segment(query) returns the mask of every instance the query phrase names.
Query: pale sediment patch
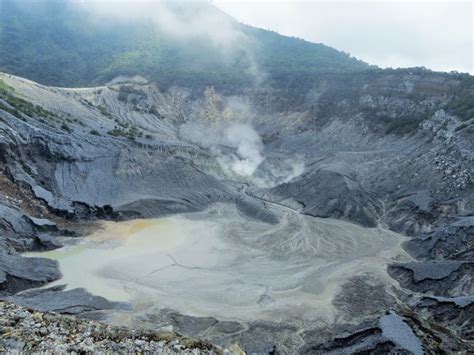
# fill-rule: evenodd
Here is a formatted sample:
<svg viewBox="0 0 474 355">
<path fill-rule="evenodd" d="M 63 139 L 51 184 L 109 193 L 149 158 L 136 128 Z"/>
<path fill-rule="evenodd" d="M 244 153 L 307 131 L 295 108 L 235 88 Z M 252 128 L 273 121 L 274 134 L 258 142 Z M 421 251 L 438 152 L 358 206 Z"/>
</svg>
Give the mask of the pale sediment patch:
<svg viewBox="0 0 474 355">
<path fill-rule="evenodd" d="M 303 216 L 286 208 L 271 207 L 280 217 L 279 225 L 272 225 L 242 217 L 234 207 L 227 205 L 217 205 L 203 212 L 151 220 L 139 220 L 124 222 L 104 222 L 103 228 L 75 245 L 40 255 L 58 260 L 64 277 L 56 283 L 67 284 L 69 288 L 83 287 L 93 293 L 115 301 L 127 301 L 135 305 L 135 313 L 152 312 L 164 308 L 174 309 L 184 314 L 199 316 L 212 316 L 222 319 L 285 321 L 294 318 L 311 320 L 320 319 L 330 322 L 334 320 L 337 311 L 331 303 L 340 286 L 356 274 L 372 274 L 389 285 L 393 283 L 386 273 L 386 265 L 395 258 L 406 257 L 400 245 L 404 238 L 397 234 L 378 228 L 367 229 L 347 222 Z"/>
</svg>

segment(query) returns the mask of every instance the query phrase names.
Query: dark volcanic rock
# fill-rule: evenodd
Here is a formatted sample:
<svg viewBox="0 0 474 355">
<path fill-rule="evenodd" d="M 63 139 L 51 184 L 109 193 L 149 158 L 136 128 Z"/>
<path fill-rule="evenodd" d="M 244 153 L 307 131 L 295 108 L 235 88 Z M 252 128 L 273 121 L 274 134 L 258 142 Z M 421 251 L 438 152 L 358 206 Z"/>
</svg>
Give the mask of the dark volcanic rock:
<svg viewBox="0 0 474 355">
<path fill-rule="evenodd" d="M 389 339 L 383 336 L 381 329 L 374 327 L 360 330 L 349 335 L 344 335 L 337 337 L 333 340 L 322 344 L 308 345 L 302 347 L 299 351 L 300 354 L 360 354 L 358 353 L 365 354 L 411 354 L 410 352 L 397 346 Z"/>
<path fill-rule="evenodd" d="M 23 212 L 19 207 L 6 205 L 0 205 L 0 231 L 2 234 L 0 237 L 8 248 L 2 250 L 11 254 L 15 251 L 21 252 L 28 251 L 47 250 L 54 249 L 61 246 L 53 234 L 57 234 L 59 230 L 56 223 L 44 218 L 35 218 Z"/>
<path fill-rule="evenodd" d="M 297 335 L 298 328 L 293 325 L 270 322 L 258 321 L 250 324 L 246 330 L 234 335 L 232 338 L 233 341 L 238 342 L 245 351 L 250 354 L 268 354 L 274 352 L 288 353 L 292 351 L 299 343 L 301 341 Z M 275 340 L 275 335 L 278 334 L 278 341 Z M 278 342 L 278 346 L 274 345 Z"/>
<path fill-rule="evenodd" d="M 437 228 L 432 232 L 412 239 L 404 243 L 407 250 L 416 257 L 423 258 L 442 259 L 440 258 L 463 260 L 474 260 L 474 217 L 471 216 L 467 217 L 461 217 L 455 221 Z"/>
<path fill-rule="evenodd" d="M 460 261 L 440 260 L 438 261 L 433 261 L 413 263 L 395 264 L 389 266 L 388 271 L 390 275 L 400 282 L 403 287 L 420 292 L 428 292 L 434 295 L 443 296 L 463 296 L 472 294 L 474 291 L 474 284 L 473 280 L 474 270 L 474 262 Z"/>
<path fill-rule="evenodd" d="M 91 294 L 84 289 L 76 289 L 64 291 L 64 287 L 55 287 L 52 288 L 28 291 L 7 298 L 8 301 L 43 312 L 53 312 L 67 314 L 84 314 L 85 312 L 114 309 L 129 309 L 128 304 L 117 302 L 112 302 L 102 297 L 96 296 Z"/>
<path fill-rule="evenodd" d="M 52 260 L 41 258 L 27 258 L 15 255 L 11 255 L 0 253 L 0 294 L 5 294 L 14 293 L 28 288 L 40 286 L 60 278 L 61 275 L 59 271 L 58 263 Z"/>
<path fill-rule="evenodd" d="M 464 263 L 459 261 L 443 260 L 438 261 L 418 262 L 407 263 L 401 264 L 395 264 L 391 266 L 395 267 L 402 268 L 410 270 L 413 272 L 413 279 L 415 283 L 428 279 L 436 280 L 440 280 L 446 278 L 454 272 L 458 270 Z"/>
<path fill-rule="evenodd" d="M 58 248 L 62 248 L 63 244 L 57 240 L 54 236 L 43 234 L 36 236 L 36 239 L 39 245 L 34 249 L 37 250 L 53 250 Z"/>
<path fill-rule="evenodd" d="M 300 212 L 314 216 L 338 218 L 356 222 L 364 226 L 372 227 L 377 224 L 378 214 L 380 207 L 372 194 L 364 189 L 358 181 L 354 172 L 347 166 L 343 164 L 336 164 L 332 165 L 317 167 L 309 173 L 299 177 L 289 183 L 285 183 L 266 191 L 257 193 L 265 199 L 284 205 L 293 205 L 296 203 L 302 206 Z"/>
<path fill-rule="evenodd" d="M 417 313 L 428 319 L 432 319 L 445 327 L 451 331 L 457 333 L 458 336 L 469 341 L 473 349 L 474 347 L 474 317 L 471 316 L 474 312 L 474 297 L 472 296 L 455 297 L 451 298 L 445 297 L 434 297 L 424 297 L 416 302 L 414 305 Z"/>
<path fill-rule="evenodd" d="M 46 232 L 53 232 L 58 230 L 57 224 L 45 218 L 41 218 L 29 217 L 31 221 L 39 231 Z"/>
<path fill-rule="evenodd" d="M 375 322 L 371 324 L 335 337 L 333 340 L 317 344 L 309 344 L 301 348 L 299 352 L 303 354 L 401 354 L 431 354 L 447 352 L 452 353 L 468 353 L 472 347 L 470 342 L 463 341 L 459 336 L 440 326 L 422 318 L 416 313 L 421 312 L 421 308 L 415 312 L 406 310 L 402 314 L 392 311 L 381 317 Z M 466 321 L 467 312 L 461 317 L 454 316 L 453 326 L 457 320 Z M 430 313 L 423 311 L 424 316 Z M 459 316 L 459 312 L 455 312 Z"/>
<path fill-rule="evenodd" d="M 379 326 L 382 331 L 382 336 L 387 338 L 400 348 L 406 350 L 415 355 L 420 355 L 424 353 L 420 339 L 417 337 L 404 318 L 393 311 L 379 319 Z"/>
<path fill-rule="evenodd" d="M 16 208 L 3 205 L 0 205 L 0 230 L 4 236 L 15 236 L 20 235 L 23 237 L 30 237 L 34 235 L 34 227 L 31 218 L 27 217 L 23 212 Z"/>
</svg>

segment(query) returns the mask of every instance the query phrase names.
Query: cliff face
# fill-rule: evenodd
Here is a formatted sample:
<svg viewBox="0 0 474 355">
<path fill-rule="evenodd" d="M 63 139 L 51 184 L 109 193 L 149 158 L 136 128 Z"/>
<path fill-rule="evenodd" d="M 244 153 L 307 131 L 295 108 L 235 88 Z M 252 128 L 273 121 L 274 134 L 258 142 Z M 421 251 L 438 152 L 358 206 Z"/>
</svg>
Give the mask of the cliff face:
<svg viewBox="0 0 474 355">
<path fill-rule="evenodd" d="M 474 88 L 467 77 L 421 72 L 379 71 L 349 75 L 321 75 L 306 81 L 298 77 L 274 82 L 271 86 L 225 91 L 179 87 L 160 89 L 160 85 L 133 81 L 127 83 L 87 89 L 66 89 L 47 87 L 13 76 L 1 73 L 0 120 L 0 253 L 0 293 L 7 295 L 59 278 L 57 264 L 41 259 L 24 259 L 17 252 L 59 247 L 56 236 L 84 234 L 83 222 L 101 219 L 121 220 L 203 210 L 216 202 L 233 203 L 246 217 L 274 224 L 279 220 L 268 204 L 282 205 L 305 215 L 341 219 L 368 227 L 383 225 L 394 231 L 410 236 L 405 248 L 418 260 L 408 264 L 398 263 L 389 268 L 390 275 L 401 283 L 395 294 L 404 307 L 382 305 L 374 319 L 389 307 L 395 307 L 426 347 L 434 347 L 430 333 L 438 337 L 437 347 L 447 350 L 460 350 L 472 342 L 472 335 L 464 333 L 462 320 L 472 306 L 473 170 L 473 142 L 474 122 L 463 102 L 472 95 Z M 353 336 L 319 346 L 310 334 L 294 339 L 288 326 L 254 324 L 247 332 L 231 335 L 252 350 L 274 346 L 288 351 L 303 346 L 302 351 L 339 350 L 343 347 L 396 350 L 405 347 L 388 335 L 387 321 L 397 322 L 394 317 L 387 316 L 363 329 L 346 325 L 334 331 L 357 331 Z M 435 318 L 436 325 L 420 323 L 416 313 Z M 192 335 L 207 334 L 205 325 L 197 326 Z M 441 334 L 437 326 L 450 328 L 451 338 Z M 255 335 L 265 334 L 260 343 L 255 343 Z M 85 298 L 77 297 L 78 306 L 86 302 Z M 366 282 L 358 279 L 353 282 L 362 287 Z M 447 260 L 452 267 L 439 266 Z M 421 292 L 411 297 L 409 290 Z"/>
</svg>

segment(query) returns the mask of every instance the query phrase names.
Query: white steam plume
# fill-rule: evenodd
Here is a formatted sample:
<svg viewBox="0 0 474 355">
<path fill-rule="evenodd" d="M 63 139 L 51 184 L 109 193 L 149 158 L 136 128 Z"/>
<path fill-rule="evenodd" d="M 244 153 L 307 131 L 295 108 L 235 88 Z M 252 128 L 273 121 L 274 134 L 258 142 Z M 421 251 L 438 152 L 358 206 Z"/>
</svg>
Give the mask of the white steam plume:
<svg viewBox="0 0 474 355">
<path fill-rule="evenodd" d="M 236 149 L 238 155 L 226 156 L 222 156 L 217 160 L 225 167 L 229 167 L 235 173 L 242 176 L 252 176 L 256 170 L 264 160 L 262 153 L 263 149 L 263 145 L 260 137 L 256 131 L 249 124 L 233 124 L 224 130 L 224 134 L 223 136 L 225 144 Z"/>
<path fill-rule="evenodd" d="M 187 123 L 181 127 L 180 133 L 186 139 L 209 149 L 215 156 L 222 169 L 226 172 L 236 174 L 243 177 L 251 177 L 264 160 L 263 151 L 263 144 L 259 135 L 250 124 L 236 123 L 207 126 L 196 123 Z"/>
</svg>

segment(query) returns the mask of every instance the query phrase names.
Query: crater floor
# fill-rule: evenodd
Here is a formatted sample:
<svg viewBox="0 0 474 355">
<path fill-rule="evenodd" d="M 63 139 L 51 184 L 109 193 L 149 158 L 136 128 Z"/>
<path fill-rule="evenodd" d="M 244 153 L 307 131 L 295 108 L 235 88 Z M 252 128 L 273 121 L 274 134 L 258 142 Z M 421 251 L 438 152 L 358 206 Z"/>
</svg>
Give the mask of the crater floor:
<svg viewBox="0 0 474 355">
<path fill-rule="evenodd" d="M 279 217 L 279 224 L 269 224 L 240 215 L 236 208 L 226 204 L 217 204 L 203 212 L 177 215 L 165 218 L 122 222 L 103 222 L 103 228 L 73 245 L 45 253 L 40 256 L 58 260 L 63 277 L 55 283 L 66 284 L 69 289 L 80 287 L 111 300 L 130 302 L 133 306 L 132 316 L 145 313 L 151 313 L 167 308 L 192 316 L 206 316 L 243 321 L 301 319 L 334 322 L 337 317 L 337 310 L 332 304 L 335 294 L 342 291 L 340 286 L 356 275 L 371 275 L 388 287 L 395 282 L 386 274 L 386 265 L 395 259 L 408 258 L 400 246 L 405 237 L 381 228 L 365 228 L 343 221 L 305 216 L 287 208 L 274 205 L 270 207 Z"/>
</svg>

